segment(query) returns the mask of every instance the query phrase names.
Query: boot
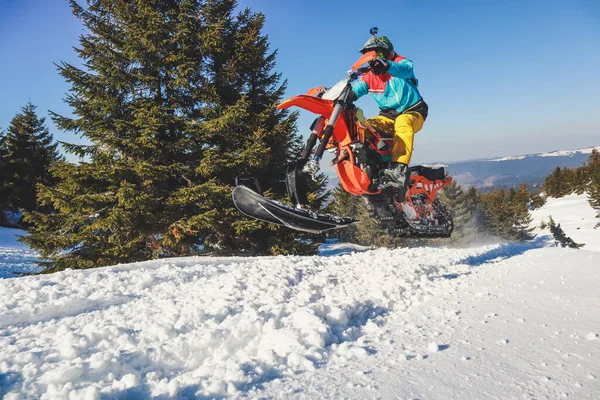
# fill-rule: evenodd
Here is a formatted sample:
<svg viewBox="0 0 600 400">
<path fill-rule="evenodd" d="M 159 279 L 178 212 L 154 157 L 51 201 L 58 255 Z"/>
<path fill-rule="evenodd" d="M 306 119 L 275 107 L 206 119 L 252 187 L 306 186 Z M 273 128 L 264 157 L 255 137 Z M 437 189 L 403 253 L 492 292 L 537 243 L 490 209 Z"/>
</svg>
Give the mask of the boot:
<svg viewBox="0 0 600 400">
<path fill-rule="evenodd" d="M 389 163 L 389 168 L 381 171 L 381 176 L 384 188 L 387 187 L 394 187 L 405 192 L 408 182 L 410 175 L 410 171 L 407 164 L 395 162 Z"/>
</svg>

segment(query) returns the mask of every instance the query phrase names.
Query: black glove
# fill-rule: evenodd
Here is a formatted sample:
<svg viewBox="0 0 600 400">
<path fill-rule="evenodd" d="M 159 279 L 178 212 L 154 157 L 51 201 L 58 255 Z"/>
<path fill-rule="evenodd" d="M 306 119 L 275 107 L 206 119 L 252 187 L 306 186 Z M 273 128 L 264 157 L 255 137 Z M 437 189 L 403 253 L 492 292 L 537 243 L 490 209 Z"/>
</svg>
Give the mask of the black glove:
<svg viewBox="0 0 600 400">
<path fill-rule="evenodd" d="M 371 66 L 372 70 L 375 75 L 379 75 L 384 73 L 388 71 L 390 65 L 388 61 L 382 58 L 377 58 L 370 61 L 369 64 Z"/>
<path fill-rule="evenodd" d="M 357 100 L 358 99 L 356 95 L 353 91 L 350 91 L 349 95 L 348 96 L 347 101 L 351 103 Z"/>
</svg>

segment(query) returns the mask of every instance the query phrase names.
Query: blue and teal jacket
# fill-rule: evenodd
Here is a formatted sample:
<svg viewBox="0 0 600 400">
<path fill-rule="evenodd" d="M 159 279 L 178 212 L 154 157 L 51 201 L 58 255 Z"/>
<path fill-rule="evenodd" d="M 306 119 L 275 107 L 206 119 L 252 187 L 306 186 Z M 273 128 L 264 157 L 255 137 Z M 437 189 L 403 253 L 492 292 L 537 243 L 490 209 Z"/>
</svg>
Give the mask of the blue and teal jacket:
<svg viewBox="0 0 600 400">
<path fill-rule="evenodd" d="M 388 60 L 390 66 L 387 73 L 376 75 L 371 71 L 362 75 L 359 80 L 355 81 L 352 85 L 352 89 L 357 98 L 367 94 L 371 93 L 381 110 L 381 115 L 395 114 L 396 116 L 418 103 L 422 98 L 417 87 L 418 82 L 413 73 L 413 65 L 412 61 L 396 54 L 393 60 Z"/>
</svg>

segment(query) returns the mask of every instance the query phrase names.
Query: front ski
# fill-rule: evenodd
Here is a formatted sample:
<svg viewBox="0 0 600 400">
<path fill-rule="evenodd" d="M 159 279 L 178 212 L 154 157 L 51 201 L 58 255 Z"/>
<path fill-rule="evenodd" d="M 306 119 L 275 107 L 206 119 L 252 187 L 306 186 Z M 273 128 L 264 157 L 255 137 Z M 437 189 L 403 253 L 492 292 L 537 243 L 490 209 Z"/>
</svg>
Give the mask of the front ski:
<svg viewBox="0 0 600 400">
<path fill-rule="evenodd" d="M 288 227 L 300 231 L 312 233 L 321 233 L 333 229 L 337 229 L 345 227 L 357 222 L 353 218 L 336 216 L 328 214 L 320 214 L 307 210 L 295 208 L 264 197 L 244 185 L 239 185 L 234 188 L 232 196 L 235 207 L 244 214 L 255 219 Z"/>
</svg>

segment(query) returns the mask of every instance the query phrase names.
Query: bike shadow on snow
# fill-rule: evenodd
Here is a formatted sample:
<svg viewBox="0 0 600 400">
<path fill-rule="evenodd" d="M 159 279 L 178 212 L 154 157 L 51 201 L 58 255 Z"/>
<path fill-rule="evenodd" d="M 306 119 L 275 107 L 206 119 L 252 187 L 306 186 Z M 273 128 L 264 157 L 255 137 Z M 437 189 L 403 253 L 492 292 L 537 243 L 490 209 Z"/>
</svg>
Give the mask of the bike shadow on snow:
<svg viewBox="0 0 600 400">
<path fill-rule="evenodd" d="M 498 247 L 489 250 L 481 254 L 467 257 L 458 261 L 457 264 L 465 264 L 472 267 L 476 267 L 490 263 L 497 263 L 513 257 L 521 255 L 530 250 L 548 247 L 548 241 L 546 237 L 539 237 L 530 241 L 506 243 L 502 244 Z"/>
</svg>

